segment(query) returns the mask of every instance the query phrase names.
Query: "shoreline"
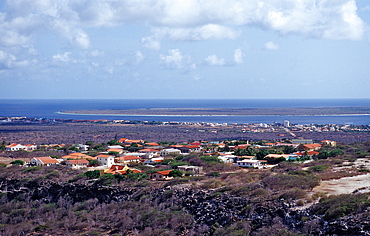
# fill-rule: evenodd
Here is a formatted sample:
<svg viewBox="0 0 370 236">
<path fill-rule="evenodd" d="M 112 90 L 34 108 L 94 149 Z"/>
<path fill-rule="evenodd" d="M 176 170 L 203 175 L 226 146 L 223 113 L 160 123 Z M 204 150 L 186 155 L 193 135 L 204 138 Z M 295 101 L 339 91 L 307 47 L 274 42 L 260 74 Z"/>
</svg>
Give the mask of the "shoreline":
<svg viewBox="0 0 370 236">
<path fill-rule="evenodd" d="M 370 107 L 319 107 L 305 108 L 299 107 L 297 108 L 161 108 L 131 109 L 119 110 L 113 109 L 91 110 L 82 110 L 58 111 L 57 114 L 80 115 L 92 115 L 115 116 L 142 116 L 175 117 L 228 117 L 248 116 L 252 117 L 267 116 L 370 116 Z"/>
<path fill-rule="evenodd" d="M 88 115 L 94 116 L 98 115 L 105 116 L 132 116 L 149 117 L 153 116 L 154 117 L 235 117 L 253 117 L 274 116 L 283 116 L 302 117 L 307 116 L 322 117 L 339 116 L 370 116 L 370 114 L 360 114 L 362 113 L 356 114 L 334 114 L 314 115 L 287 115 L 283 114 L 279 115 L 223 115 L 219 114 L 215 115 L 200 115 L 192 114 L 186 115 L 166 114 L 124 114 L 96 113 L 80 113 L 66 112 L 60 111 L 55 113 L 58 113 L 56 114 L 75 115 L 85 115 L 90 116 Z"/>
</svg>

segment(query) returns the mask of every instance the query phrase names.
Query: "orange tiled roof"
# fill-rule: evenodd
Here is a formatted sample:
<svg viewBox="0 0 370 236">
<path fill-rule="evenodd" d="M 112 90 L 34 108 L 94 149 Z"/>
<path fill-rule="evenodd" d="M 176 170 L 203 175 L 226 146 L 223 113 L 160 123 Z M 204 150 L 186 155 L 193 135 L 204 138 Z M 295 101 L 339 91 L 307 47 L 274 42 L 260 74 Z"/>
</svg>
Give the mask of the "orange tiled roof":
<svg viewBox="0 0 370 236">
<path fill-rule="evenodd" d="M 151 146 L 159 146 L 159 144 L 157 143 L 151 142 L 149 143 L 145 143 L 146 145 Z"/>
<path fill-rule="evenodd" d="M 61 157 L 64 159 L 70 159 L 68 158 L 75 159 L 85 159 L 89 158 L 91 159 L 92 157 L 88 155 L 82 153 L 76 152 L 77 153 L 72 153 L 68 155 Z"/>
<path fill-rule="evenodd" d="M 37 159 L 41 161 L 42 163 L 47 164 L 59 163 L 58 160 L 55 159 L 50 157 L 51 156 L 46 156 L 48 157 L 35 157 L 35 159 Z"/>
<path fill-rule="evenodd" d="M 78 160 L 68 160 L 68 162 L 70 162 L 72 164 L 90 164 L 88 163 L 90 162 L 85 159 L 80 159 Z"/>
<path fill-rule="evenodd" d="M 169 175 L 169 173 L 173 170 L 166 170 L 162 171 L 158 171 L 156 172 L 165 176 Z"/>
</svg>

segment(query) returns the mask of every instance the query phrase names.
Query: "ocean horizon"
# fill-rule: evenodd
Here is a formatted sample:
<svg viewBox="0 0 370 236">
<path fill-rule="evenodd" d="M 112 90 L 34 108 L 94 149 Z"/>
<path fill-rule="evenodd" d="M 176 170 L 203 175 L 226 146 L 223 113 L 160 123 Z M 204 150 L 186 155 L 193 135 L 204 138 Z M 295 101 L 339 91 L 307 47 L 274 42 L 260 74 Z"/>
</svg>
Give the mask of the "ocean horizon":
<svg viewBox="0 0 370 236">
<path fill-rule="evenodd" d="M 370 115 L 365 115 L 296 116 L 185 116 L 157 116 L 137 115 L 133 116 L 127 115 L 114 115 L 94 114 L 88 115 L 64 114 L 63 111 L 81 110 L 132 109 L 167 108 L 274 108 L 321 107 L 357 107 L 370 106 L 370 99 L 0 99 L 0 116 L 5 117 L 20 117 L 58 119 L 102 119 L 115 120 L 119 119 L 128 120 L 151 121 L 204 122 L 227 123 L 272 123 L 276 122 L 281 123 L 285 120 L 289 120 L 292 124 L 341 124 L 370 125 Z"/>
</svg>

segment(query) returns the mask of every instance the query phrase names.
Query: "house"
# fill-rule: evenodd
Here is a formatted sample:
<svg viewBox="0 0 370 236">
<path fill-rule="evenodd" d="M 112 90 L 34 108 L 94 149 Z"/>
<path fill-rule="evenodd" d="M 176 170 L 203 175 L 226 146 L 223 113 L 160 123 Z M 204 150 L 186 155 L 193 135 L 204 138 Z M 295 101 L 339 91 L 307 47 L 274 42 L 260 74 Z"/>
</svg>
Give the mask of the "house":
<svg viewBox="0 0 370 236">
<path fill-rule="evenodd" d="M 337 142 L 336 141 L 326 140 L 322 140 L 321 142 L 322 144 L 327 146 L 336 147 L 337 146 Z"/>
<path fill-rule="evenodd" d="M 235 155 L 221 155 L 217 157 L 219 158 L 217 159 L 219 159 L 225 163 L 234 163 L 234 161 L 236 157 Z"/>
<path fill-rule="evenodd" d="M 168 155 L 177 155 L 181 154 L 181 151 L 179 149 L 171 148 L 168 148 L 161 150 L 160 154 L 163 156 Z"/>
<path fill-rule="evenodd" d="M 290 159 L 288 158 L 292 156 L 292 154 L 269 154 L 264 157 L 266 158 L 270 158 L 274 159 L 283 158 L 286 160 Z"/>
<path fill-rule="evenodd" d="M 59 164 L 59 161 L 56 159 L 49 157 L 51 156 L 48 156 L 44 157 L 35 157 L 31 159 L 30 164 L 32 166 L 48 166 L 55 165 Z"/>
<path fill-rule="evenodd" d="M 294 144 L 313 144 L 313 140 L 311 139 L 293 139 L 292 142 Z"/>
<path fill-rule="evenodd" d="M 178 166 L 178 170 L 186 172 L 193 172 L 197 174 L 199 174 L 203 172 L 203 167 L 199 166 L 189 166 L 183 165 L 185 166 Z"/>
<path fill-rule="evenodd" d="M 126 165 L 112 165 L 108 170 L 104 171 L 104 173 L 113 174 L 126 174 L 128 170 L 134 173 L 139 173 L 143 172 L 137 169 L 131 168 Z"/>
<path fill-rule="evenodd" d="M 251 160 L 245 159 L 247 160 L 236 161 L 238 162 L 232 165 L 236 166 L 250 168 L 257 168 L 259 169 L 265 167 L 263 166 L 267 164 L 267 161 L 259 160 Z"/>
<path fill-rule="evenodd" d="M 158 180 L 169 180 L 174 178 L 169 176 L 169 175 L 172 170 L 165 170 L 163 171 L 159 171 L 152 173 L 149 174 L 149 178 L 151 179 Z"/>
<path fill-rule="evenodd" d="M 81 153 L 77 152 L 64 156 L 62 156 L 62 159 L 66 160 L 71 159 L 96 159 L 96 157 L 94 157 Z"/>
<path fill-rule="evenodd" d="M 89 145 L 79 144 L 76 146 L 80 149 L 78 150 L 84 151 L 88 151 L 88 150 L 90 146 Z"/>
<path fill-rule="evenodd" d="M 158 149 L 148 148 L 144 148 L 146 149 L 142 149 L 137 152 L 142 153 L 146 154 L 145 155 L 145 158 L 153 158 L 151 157 L 157 156 L 159 155 L 159 151 Z"/>
<path fill-rule="evenodd" d="M 115 164 L 114 160 L 114 156 L 108 155 L 102 155 L 102 154 L 97 156 L 97 160 L 101 163 L 102 166 L 107 166 L 109 168 L 114 164 Z"/>
<path fill-rule="evenodd" d="M 21 150 L 30 151 L 37 149 L 37 146 L 33 144 L 29 144 L 23 145 L 15 143 L 13 143 L 11 144 L 6 146 L 6 151 L 17 151 Z"/>
<path fill-rule="evenodd" d="M 161 162 L 165 159 L 162 157 L 153 157 L 155 158 L 151 158 L 144 161 L 144 164 L 156 164 Z"/>
<path fill-rule="evenodd" d="M 113 153 L 111 152 L 121 154 L 124 152 L 122 148 L 108 148 L 106 151 L 109 153 Z"/>
<path fill-rule="evenodd" d="M 312 143 L 314 144 L 302 144 L 297 147 L 298 150 L 301 151 L 314 151 L 319 150 L 322 146 L 323 145 L 316 143 Z"/>
<path fill-rule="evenodd" d="M 116 157 L 115 160 L 116 163 L 136 163 L 141 162 L 142 158 L 137 156 L 118 156 L 120 157 Z"/>
<path fill-rule="evenodd" d="M 184 146 L 187 147 L 189 150 L 189 152 L 201 152 L 202 149 L 201 146 L 197 145 L 186 145 L 188 146 Z"/>
<path fill-rule="evenodd" d="M 68 160 L 65 162 L 68 167 L 75 169 L 85 168 L 89 165 L 89 161 L 88 161 L 85 159 L 81 159 L 77 160 Z"/>
</svg>

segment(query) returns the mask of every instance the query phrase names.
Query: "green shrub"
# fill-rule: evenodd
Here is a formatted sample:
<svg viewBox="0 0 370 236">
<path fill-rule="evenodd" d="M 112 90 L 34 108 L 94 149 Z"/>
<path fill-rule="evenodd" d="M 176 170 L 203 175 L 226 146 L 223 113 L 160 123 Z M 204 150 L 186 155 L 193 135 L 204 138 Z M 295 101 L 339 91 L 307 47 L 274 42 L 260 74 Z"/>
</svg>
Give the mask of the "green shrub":
<svg viewBox="0 0 370 236">
<path fill-rule="evenodd" d="M 24 165 L 24 161 L 20 160 L 16 160 L 9 163 L 15 165 L 19 165 L 23 166 Z"/>
<path fill-rule="evenodd" d="M 309 166 L 309 170 L 310 170 L 314 172 L 320 172 L 325 170 L 329 168 L 329 166 L 327 165 L 318 165 L 310 167 Z"/>
<path fill-rule="evenodd" d="M 88 171 L 84 173 L 84 176 L 88 177 L 90 179 L 95 179 L 100 177 L 100 171 L 98 170 L 94 170 L 92 171 Z"/>
<path fill-rule="evenodd" d="M 370 206 L 369 194 L 342 194 L 340 195 L 334 195 L 327 197 L 323 197 L 318 204 L 313 207 L 312 212 L 315 214 L 324 215 L 324 220 L 329 220 L 341 217 L 348 215 L 352 213 L 360 212 Z"/>
</svg>

